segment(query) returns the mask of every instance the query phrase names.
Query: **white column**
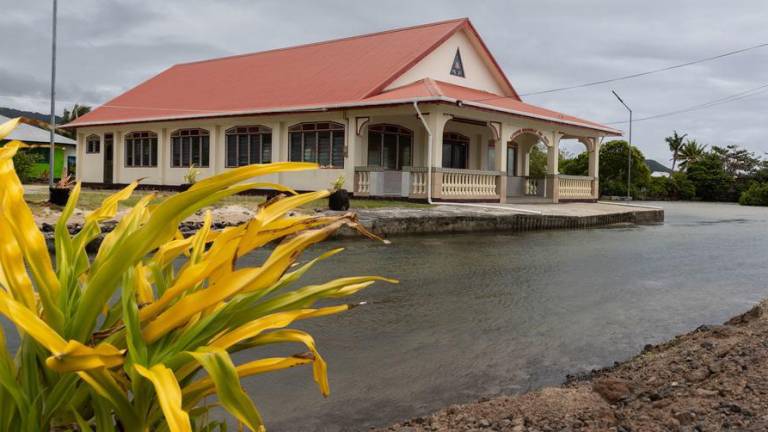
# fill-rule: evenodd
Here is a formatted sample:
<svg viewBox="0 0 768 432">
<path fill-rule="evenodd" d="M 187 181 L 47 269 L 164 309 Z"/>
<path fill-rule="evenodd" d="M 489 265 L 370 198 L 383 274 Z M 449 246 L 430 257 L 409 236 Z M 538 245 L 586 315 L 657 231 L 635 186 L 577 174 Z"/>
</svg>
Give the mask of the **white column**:
<svg viewBox="0 0 768 432">
<path fill-rule="evenodd" d="M 159 131 L 158 140 L 158 161 L 157 161 L 160 173 L 160 181 L 161 185 L 166 185 L 170 183 L 167 176 L 170 165 L 171 157 L 171 150 L 169 133 L 167 128 L 163 128 Z"/>
<path fill-rule="evenodd" d="M 599 161 L 600 143 L 599 138 L 591 138 L 588 147 L 589 154 L 588 169 L 588 175 L 593 178 L 592 183 L 592 195 L 595 199 L 599 198 Z"/>
<path fill-rule="evenodd" d="M 355 173 L 354 169 L 356 164 L 357 157 L 356 156 L 360 143 L 359 137 L 357 134 L 355 121 L 354 117 L 349 117 L 347 114 L 346 119 L 346 133 L 344 167 L 344 174 L 347 190 L 353 190 L 354 186 L 354 177 Z"/>
<path fill-rule="evenodd" d="M 562 135 L 557 132 L 553 132 L 550 138 L 550 142 L 548 147 L 547 168 L 547 174 L 552 175 L 557 175 L 559 172 L 559 142 Z"/>
</svg>

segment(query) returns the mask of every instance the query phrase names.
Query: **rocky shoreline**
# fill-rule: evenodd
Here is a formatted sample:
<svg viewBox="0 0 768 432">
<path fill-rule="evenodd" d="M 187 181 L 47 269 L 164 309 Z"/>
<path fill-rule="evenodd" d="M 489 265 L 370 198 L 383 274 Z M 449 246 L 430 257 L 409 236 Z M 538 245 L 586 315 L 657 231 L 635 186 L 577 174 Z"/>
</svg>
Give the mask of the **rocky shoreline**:
<svg viewBox="0 0 768 432">
<path fill-rule="evenodd" d="M 747 312 L 721 325 L 704 326 L 659 345 L 645 347 L 642 353 L 627 361 L 582 375 L 568 377 L 561 387 L 550 387 L 522 395 L 501 397 L 464 405 L 454 405 L 431 415 L 405 421 L 379 431 L 415 432 L 424 431 L 487 431 L 520 432 L 579 431 L 643 432 L 666 431 L 768 431 L 768 299 Z"/>
</svg>

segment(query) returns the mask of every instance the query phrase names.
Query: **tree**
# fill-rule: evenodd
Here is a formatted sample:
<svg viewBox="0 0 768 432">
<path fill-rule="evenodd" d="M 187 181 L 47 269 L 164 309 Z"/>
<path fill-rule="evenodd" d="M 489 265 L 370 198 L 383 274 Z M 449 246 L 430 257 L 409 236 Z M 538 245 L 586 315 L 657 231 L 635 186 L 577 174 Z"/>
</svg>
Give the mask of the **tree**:
<svg viewBox="0 0 768 432">
<path fill-rule="evenodd" d="M 544 144 L 537 144 L 532 147 L 529 153 L 529 176 L 535 178 L 545 177 L 547 172 L 547 152 L 542 148 Z"/>
<path fill-rule="evenodd" d="M 723 165 L 724 170 L 732 177 L 741 177 L 752 176 L 758 171 L 761 162 L 759 157 L 754 153 L 747 150 L 736 145 L 732 144 L 725 147 L 712 146 L 712 152 L 719 157 Z"/>
<path fill-rule="evenodd" d="M 768 183 L 761 183 L 753 182 L 749 188 L 741 194 L 738 201 L 740 205 L 761 206 L 768 206 Z"/>
<path fill-rule="evenodd" d="M 679 160 L 681 161 L 679 167 L 682 170 L 686 170 L 688 166 L 692 163 L 697 161 L 705 155 L 706 151 L 706 145 L 698 144 L 696 140 L 689 140 L 681 147 L 679 154 Z"/>
<path fill-rule="evenodd" d="M 74 104 L 71 109 L 64 109 L 64 113 L 61 121 L 65 124 L 70 122 L 86 114 L 91 111 L 91 107 L 86 105 Z"/>
<path fill-rule="evenodd" d="M 711 201 L 719 201 L 728 200 L 730 190 L 733 184 L 733 178 L 725 170 L 722 162 L 719 156 L 712 152 L 704 154 L 696 160 L 689 163 L 686 170 L 688 178 L 695 186 L 697 196 L 704 200 Z"/>
<path fill-rule="evenodd" d="M 671 168 L 674 173 L 676 163 L 679 157 L 679 153 L 684 145 L 684 140 L 687 135 L 686 133 L 681 136 L 675 131 L 673 131 L 673 135 L 665 138 L 665 142 L 666 141 L 672 154 L 672 166 Z"/>
<path fill-rule="evenodd" d="M 64 111 L 63 116 L 61 120 L 62 124 L 66 124 L 86 114 L 91 111 L 91 107 L 86 105 L 74 104 L 72 108 L 70 109 L 65 108 Z M 67 136 L 71 138 L 75 138 L 75 133 L 71 130 L 58 130 L 57 128 L 57 133 Z"/>
<path fill-rule="evenodd" d="M 599 173 L 601 195 L 627 195 L 627 167 L 629 146 L 627 142 L 622 140 L 615 140 L 604 143 L 600 150 Z M 650 178 L 650 171 L 645 162 L 645 157 L 641 151 L 633 146 L 631 154 L 631 189 L 630 194 L 634 197 L 639 196 L 640 192 L 649 186 Z M 588 159 L 588 155 L 584 155 L 584 159 Z"/>
</svg>

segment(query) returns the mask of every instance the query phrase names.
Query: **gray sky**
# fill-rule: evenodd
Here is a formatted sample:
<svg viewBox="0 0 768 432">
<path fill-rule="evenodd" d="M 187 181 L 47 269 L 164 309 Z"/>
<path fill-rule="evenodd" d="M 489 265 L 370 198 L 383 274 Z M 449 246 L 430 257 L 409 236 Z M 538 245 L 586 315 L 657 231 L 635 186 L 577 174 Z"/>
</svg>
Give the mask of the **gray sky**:
<svg viewBox="0 0 768 432">
<path fill-rule="evenodd" d="M 175 63 L 262 50 L 465 16 L 470 18 L 520 94 L 644 71 L 768 42 L 768 5 L 763 1 L 707 1 L 526 0 L 504 1 L 367 1 L 129 0 L 60 0 L 58 84 L 59 106 L 76 102 L 98 105 Z M 715 61 L 612 84 L 537 96 L 524 97 L 524 101 L 601 122 L 626 120 L 627 113 L 609 92 L 614 87 L 634 109 L 636 118 L 672 111 L 734 94 L 768 83 L 768 47 Z M 13 7 L 4 7 L 0 38 L 0 105 L 47 112 L 50 63 L 50 1 L 13 2 Z M 739 101 L 666 118 L 634 123 L 634 141 L 648 156 L 669 164 L 669 155 L 663 139 L 675 129 L 709 145 L 741 144 L 761 154 L 768 151 L 768 91 Z"/>
</svg>

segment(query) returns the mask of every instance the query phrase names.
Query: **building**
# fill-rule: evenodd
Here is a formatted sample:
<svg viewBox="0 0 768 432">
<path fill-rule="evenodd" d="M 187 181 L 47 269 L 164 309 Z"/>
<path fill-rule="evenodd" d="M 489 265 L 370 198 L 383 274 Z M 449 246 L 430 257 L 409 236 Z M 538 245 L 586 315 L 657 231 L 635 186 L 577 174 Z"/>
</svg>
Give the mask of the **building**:
<svg viewBox="0 0 768 432">
<path fill-rule="evenodd" d="M 275 181 L 302 191 L 326 188 L 342 174 L 356 196 L 403 197 L 421 199 L 502 202 L 533 196 L 552 201 L 596 199 L 599 149 L 603 137 L 621 135 L 618 130 L 586 120 L 524 103 L 468 19 L 458 19 L 282 49 L 175 65 L 66 126 L 77 130 L 79 177 L 84 183 L 126 183 L 142 177 L 145 184 L 178 185 L 192 163 L 207 176 L 244 164 L 280 161 L 308 161 L 320 163 L 321 170 L 273 175 L 264 181 Z M 558 175 L 558 147 L 561 139 L 579 139 L 590 153 L 589 177 Z M 548 151 L 547 175 L 541 179 L 529 177 L 529 151 L 540 142 Z"/>
<path fill-rule="evenodd" d="M 34 153 L 38 155 L 38 160 L 30 176 L 39 178 L 46 176 L 49 170 L 49 162 L 50 130 L 31 125 L 41 123 L 35 120 L 26 119 L 15 128 L 4 140 L 0 140 L 0 146 L 9 141 L 18 140 L 35 147 L 34 148 L 25 150 Z M 76 149 L 77 141 L 59 134 L 54 134 L 55 151 L 54 156 L 54 178 L 60 178 L 65 165 L 68 173 L 74 173 L 76 164 Z M 0 124 L 7 122 L 10 118 L 0 115 Z"/>
</svg>

